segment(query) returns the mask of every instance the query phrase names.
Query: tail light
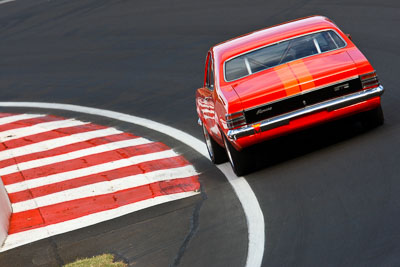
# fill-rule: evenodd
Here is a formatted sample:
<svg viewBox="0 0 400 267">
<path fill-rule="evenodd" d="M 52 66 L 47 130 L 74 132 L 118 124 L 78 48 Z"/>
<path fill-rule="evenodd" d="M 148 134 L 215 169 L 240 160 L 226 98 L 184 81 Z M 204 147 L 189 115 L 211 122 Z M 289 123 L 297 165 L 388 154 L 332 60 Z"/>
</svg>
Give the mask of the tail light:
<svg viewBox="0 0 400 267">
<path fill-rule="evenodd" d="M 237 127 L 242 126 L 246 124 L 246 120 L 243 111 L 225 115 L 227 126 L 230 129 L 236 128 Z"/>
<path fill-rule="evenodd" d="M 379 80 L 377 76 L 375 70 L 374 72 L 368 73 L 360 76 L 361 81 L 363 89 L 375 88 L 375 87 L 379 86 Z"/>
</svg>

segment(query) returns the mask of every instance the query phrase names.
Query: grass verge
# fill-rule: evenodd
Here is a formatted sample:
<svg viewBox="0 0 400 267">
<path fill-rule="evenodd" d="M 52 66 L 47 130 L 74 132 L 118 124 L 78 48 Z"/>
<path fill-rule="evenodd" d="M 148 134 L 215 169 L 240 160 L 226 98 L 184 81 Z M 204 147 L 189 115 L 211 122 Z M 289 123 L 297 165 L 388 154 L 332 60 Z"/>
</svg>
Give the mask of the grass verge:
<svg viewBox="0 0 400 267">
<path fill-rule="evenodd" d="M 124 267 L 128 266 L 125 263 L 121 262 L 114 262 L 114 256 L 110 254 L 105 254 L 101 255 L 90 258 L 79 259 L 72 263 L 70 263 L 66 265 L 63 266 L 65 267 Z"/>
</svg>

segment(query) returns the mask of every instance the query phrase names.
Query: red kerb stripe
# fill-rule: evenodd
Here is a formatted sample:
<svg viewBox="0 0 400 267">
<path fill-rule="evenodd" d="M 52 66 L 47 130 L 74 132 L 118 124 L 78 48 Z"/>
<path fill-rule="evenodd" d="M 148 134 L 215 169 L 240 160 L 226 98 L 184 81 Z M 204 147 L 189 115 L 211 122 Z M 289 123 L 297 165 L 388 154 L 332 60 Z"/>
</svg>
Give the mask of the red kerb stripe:
<svg viewBox="0 0 400 267">
<path fill-rule="evenodd" d="M 25 119 L 6 124 L 0 125 L 0 132 L 5 131 L 31 126 L 42 123 L 56 121 L 64 120 L 64 118 L 62 118 L 54 116 L 45 116 L 41 117 L 28 119 Z"/>
<path fill-rule="evenodd" d="M 5 113 L 0 113 L 0 118 L 2 118 L 12 116 L 17 115 L 19 114 Z"/>
<path fill-rule="evenodd" d="M 46 226 L 78 218 L 87 215 L 107 210 L 114 209 L 129 204 L 164 195 L 199 190 L 200 186 L 197 175 L 187 178 L 164 181 L 112 193 L 93 197 L 84 198 L 48 206 L 33 210 L 12 214 L 9 232 L 11 234 Z M 42 215 L 43 221 L 41 220 L 40 215 Z"/>
</svg>

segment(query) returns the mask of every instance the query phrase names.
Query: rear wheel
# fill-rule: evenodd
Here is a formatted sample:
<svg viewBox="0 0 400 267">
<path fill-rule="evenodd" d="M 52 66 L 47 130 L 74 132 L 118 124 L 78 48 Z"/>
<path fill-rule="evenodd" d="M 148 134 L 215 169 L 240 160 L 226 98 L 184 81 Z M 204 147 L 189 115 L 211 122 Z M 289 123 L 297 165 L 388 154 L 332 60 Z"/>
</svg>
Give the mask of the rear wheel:
<svg viewBox="0 0 400 267">
<path fill-rule="evenodd" d="M 227 156 L 224 150 L 209 134 L 203 123 L 202 129 L 203 127 L 203 133 L 205 141 L 209 154 L 211 160 L 214 164 L 218 164 L 223 163 L 227 161 Z"/>
<path fill-rule="evenodd" d="M 228 158 L 233 170 L 237 176 L 242 176 L 248 173 L 249 169 L 249 164 L 247 155 L 246 151 L 239 151 L 234 148 L 231 143 L 227 140 L 225 136 L 224 137 L 224 141 L 226 153 L 228 156 Z"/>
<path fill-rule="evenodd" d="M 381 106 L 378 107 L 372 110 L 367 111 L 361 114 L 361 122 L 365 128 L 370 129 L 380 126 L 384 123 L 384 115 Z"/>
</svg>

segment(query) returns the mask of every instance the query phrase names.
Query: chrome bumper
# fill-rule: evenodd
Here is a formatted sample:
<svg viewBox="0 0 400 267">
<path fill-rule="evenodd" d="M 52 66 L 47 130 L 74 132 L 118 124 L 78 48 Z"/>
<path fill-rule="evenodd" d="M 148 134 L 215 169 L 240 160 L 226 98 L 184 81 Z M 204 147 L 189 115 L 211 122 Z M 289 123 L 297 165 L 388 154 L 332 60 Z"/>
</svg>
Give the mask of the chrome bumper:
<svg viewBox="0 0 400 267">
<path fill-rule="evenodd" d="M 289 124 L 290 120 L 298 117 L 312 113 L 317 111 L 326 110 L 331 111 L 358 103 L 383 94 L 384 89 L 381 85 L 375 88 L 365 90 L 344 96 L 323 102 L 294 111 L 281 115 L 247 126 L 241 128 L 230 130 L 228 131 L 227 136 L 231 139 L 236 140 L 239 138 L 252 135 L 256 133 L 253 125 L 259 125 L 257 128 L 258 132 L 266 131 L 277 127 Z"/>
</svg>

